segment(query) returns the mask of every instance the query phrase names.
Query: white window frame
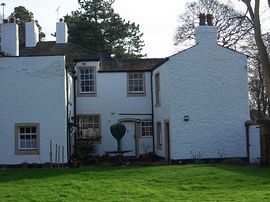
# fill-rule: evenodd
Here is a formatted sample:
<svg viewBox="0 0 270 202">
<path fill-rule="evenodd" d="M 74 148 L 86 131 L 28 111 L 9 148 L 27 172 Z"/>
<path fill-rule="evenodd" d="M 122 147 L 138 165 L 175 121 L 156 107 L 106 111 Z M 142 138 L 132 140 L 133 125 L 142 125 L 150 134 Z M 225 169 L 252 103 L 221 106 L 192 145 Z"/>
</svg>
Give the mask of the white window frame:
<svg viewBox="0 0 270 202">
<path fill-rule="evenodd" d="M 79 137 L 83 139 L 100 137 L 98 141 L 96 142 L 98 143 L 100 142 L 101 134 L 101 120 L 100 115 L 96 114 L 89 114 L 85 115 L 78 115 L 77 118 L 77 123 L 79 126 Z M 99 120 L 96 122 L 94 121 Z M 88 127 L 85 126 L 89 125 L 88 126 Z M 92 127 L 89 127 L 90 126 Z"/>
<path fill-rule="evenodd" d="M 80 66 L 82 67 L 78 67 L 78 73 L 79 71 L 78 78 L 78 95 L 81 96 L 95 96 L 96 94 L 96 67 L 94 66 Z M 89 90 L 83 90 L 83 88 L 89 88 Z M 86 72 L 87 70 L 87 74 Z"/>
<path fill-rule="evenodd" d="M 128 95 L 145 95 L 145 73 L 143 72 L 128 72 L 127 75 L 127 87 Z M 134 88 L 141 88 L 142 86 L 142 90 L 135 90 Z M 133 88 L 134 89 L 132 90 L 129 88 Z M 139 77 L 142 76 L 141 78 Z M 141 83 L 142 85 L 139 84 Z"/>
<path fill-rule="evenodd" d="M 39 154 L 40 148 L 40 130 L 39 123 L 16 123 L 15 126 L 15 154 L 18 155 L 23 154 L 21 155 L 34 154 Z M 28 143 L 32 144 L 30 147 L 27 147 L 27 143 L 30 144 Z M 26 136 L 30 136 L 30 137 L 27 141 Z M 35 146 L 33 146 L 33 142 L 34 144 L 35 142 Z M 21 145 L 24 144 L 24 147 Z M 32 137 L 35 136 L 35 138 Z"/>
<path fill-rule="evenodd" d="M 153 124 L 152 120 L 148 119 L 150 120 L 142 120 L 141 123 L 141 137 L 152 137 L 153 135 L 153 127 L 152 123 Z"/>
</svg>

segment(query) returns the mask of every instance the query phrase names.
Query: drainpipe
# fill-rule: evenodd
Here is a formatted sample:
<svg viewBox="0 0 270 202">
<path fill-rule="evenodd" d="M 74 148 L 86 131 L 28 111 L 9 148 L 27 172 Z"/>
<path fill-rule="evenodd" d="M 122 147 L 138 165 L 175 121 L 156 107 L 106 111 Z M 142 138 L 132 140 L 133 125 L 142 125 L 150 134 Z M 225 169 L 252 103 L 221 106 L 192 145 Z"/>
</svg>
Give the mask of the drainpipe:
<svg viewBox="0 0 270 202">
<path fill-rule="evenodd" d="M 73 81 L 73 93 L 74 91 L 73 97 L 73 101 L 74 105 L 73 109 L 74 119 L 74 124 L 77 125 L 76 122 L 77 122 L 76 107 L 77 106 L 76 101 L 76 94 L 77 96 L 76 87 L 76 82 L 77 78 L 76 71 L 75 69 L 73 71 L 73 77 L 72 75 Z M 77 135 L 75 132 L 74 139 L 74 145 L 76 145 L 76 139 Z M 76 63 L 74 64 L 74 69 L 75 67 Z"/>
<path fill-rule="evenodd" d="M 154 131 L 155 133 L 154 128 L 155 128 L 154 125 L 155 125 L 154 122 L 154 111 L 153 96 L 153 69 L 151 72 L 151 106 L 152 114 L 151 112 L 152 120 L 152 131 L 153 135 L 152 133 L 153 147 L 153 154 L 155 154 L 155 140 Z"/>
<path fill-rule="evenodd" d="M 68 98 L 69 91 L 68 84 L 69 86 L 68 79 L 68 69 L 67 71 L 68 67 L 66 65 L 65 67 L 66 87 L 66 98 L 67 102 L 66 111 L 66 121 L 67 127 L 66 125 L 67 133 L 67 159 L 69 164 L 70 157 L 69 159 L 70 155 L 69 142 L 70 131 L 68 130 L 70 130 L 69 123 L 69 114 L 68 116 L 69 110 L 69 96 Z"/>
</svg>

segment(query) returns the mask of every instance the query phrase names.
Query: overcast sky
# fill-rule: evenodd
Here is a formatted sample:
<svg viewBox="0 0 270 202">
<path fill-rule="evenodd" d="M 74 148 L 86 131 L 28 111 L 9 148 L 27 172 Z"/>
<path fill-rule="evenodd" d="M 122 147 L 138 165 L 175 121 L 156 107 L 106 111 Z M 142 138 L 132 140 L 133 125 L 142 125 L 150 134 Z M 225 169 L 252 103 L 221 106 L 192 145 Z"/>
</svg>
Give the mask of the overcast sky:
<svg viewBox="0 0 270 202">
<path fill-rule="evenodd" d="M 173 44 L 173 35 L 178 24 L 177 17 L 184 11 L 186 2 L 190 1 L 192 0 L 116 0 L 113 6 L 116 12 L 120 14 L 121 17 L 125 19 L 140 25 L 140 29 L 144 34 L 143 39 L 145 42 L 145 47 L 142 53 L 147 53 L 147 57 L 167 57 L 178 51 Z M 60 5 L 59 13 L 59 17 L 63 16 L 70 13 L 74 10 L 78 9 L 78 0 L 10 0 L 0 0 L 2 3 L 6 3 L 5 10 L 5 16 L 6 16 L 13 12 L 14 7 L 19 6 L 23 6 L 28 10 L 34 13 L 35 19 L 39 21 L 39 23 L 42 27 L 43 31 L 46 35 L 46 40 L 56 40 L 49 35 L 55 32 L 55 23 L 57 20 L 57 14 L 56 10 Z M 243 8 L 238 0 L 231 0 L 236 2 L 238 2 L 237 9 Z M 270 10 L 266 8 L 262 11 L 270 14 Z M 264 19 L 265 24 L 270 24 L 268 20 Z M 2 15 L 2 6 L 0 12 Z"/>
</svg>

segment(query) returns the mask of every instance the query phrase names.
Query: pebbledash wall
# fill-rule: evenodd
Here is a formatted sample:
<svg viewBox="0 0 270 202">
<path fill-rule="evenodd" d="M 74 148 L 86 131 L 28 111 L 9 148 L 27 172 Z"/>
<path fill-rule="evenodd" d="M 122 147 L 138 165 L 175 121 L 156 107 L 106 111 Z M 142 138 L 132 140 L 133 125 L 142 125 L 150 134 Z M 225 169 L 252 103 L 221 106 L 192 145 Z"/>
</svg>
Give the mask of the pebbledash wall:
<svg viewBox="0 0 270 202">
<path fill-rule="evenodd" d="M 151 72 L 145 72 L 145 96 L 127 96 L 127 72 L 99 72 L 99 62 L 94 62 L 84 61 L 76 63 L 76 68 L 84 66 L 96 66 L 96 90 L 97 88 L 96 96 L 77 96 L 77 115 L 100 115 L 101 123 L 101 134 L 102 138 L 101 142 L 98 146 L 98 152 L 101 156 L 107 151 L 115 151 L 117 148 L 117 142 L 111 134 L 110 129 L 111 125 L 118 122 L 119 120 L 128 119 L 138 120 L 151 119 L 151 76 Z M 145 147 L 151 144 L 152 149 L 152 137 L 140 137 L 140 131 L 136 131 L 139 138 L 139 152 L 140 154 L 144 153 Z M 133 150 L 127 155 L 135 155 L 134 151 L 132 139 L 131 137 L 130 148 L 122 148 L 125 150 Z M 134 134 L 130 134 L 128 129 L 125 137 L 131 135 L 134 139 Z"/>
<path fill-rule="evenodd" d="M 66 155 L 66 138 L 67 134 L 66 127 L 66 104 L 67 104 L 65 92 L 66 87 L 65 72 L 65 56 L 46 56 L 42 57 L 6 57 L 0 58 L 0 91 L 4 99 L 0 99 L 1 112 L 0 117 L 0 164 L 19 164 L 24 162 L 31 163 L 44 163 L 49 161 L 50 143 L 52 139 L 53 147 L 53 153 L 55 144 L 58 144 L 65 147 L 65 157 L 64 162 L 67 162 Z M 40 131 L 40 154 L 30 155 L 15 155 L 15 123 L 39 123 Z"/>
<path fill-rule="evenodd" d="M 216 28 L 212 26 L 197 27 L 197 45 L 191 48 L 170 57 L 168 62 L 156 69 L 153 73 L 160 72 L 161 100 L 161 105 L 155 108 L 155 126 L 157 121 L 162 122 L 162 136 L 164 140 L 164 118 L 168 118 L 170 122 L 170 137 L 171 159 L 175 160 L 201 158 L 223 158 L 246 157 L 246 144 L 245 121 L 249 119 L 248 94 L 248 90 L 246 56 L 244 55 L 217 45 L 216 40 Z M 164 142 L 161 150 L 156 150 L 157 155 L 164 157 Z M 184 116 L 188 116 L 190 121 L 184 121 Z M 165 75 L 164 70 L 168 72 Z"/>
</svg>

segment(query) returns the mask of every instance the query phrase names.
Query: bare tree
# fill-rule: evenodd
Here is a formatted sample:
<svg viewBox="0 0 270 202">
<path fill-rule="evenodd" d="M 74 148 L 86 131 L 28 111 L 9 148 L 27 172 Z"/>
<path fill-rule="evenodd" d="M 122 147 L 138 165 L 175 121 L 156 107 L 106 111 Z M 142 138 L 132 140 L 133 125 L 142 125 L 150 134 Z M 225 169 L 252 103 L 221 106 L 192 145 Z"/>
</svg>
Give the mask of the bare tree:
<svg viewBox="0 0 270 202">
<path fill-rule="evenodd" d="M 264 42 L 261 28 L 260 15 L 260 0 L 254 0 L 254 5 L 252 8 L 251 1 L 252 0 L 242 0 L 242 2 L 246 5 L 250 18 L 250 20 L 252 23 L 254 30 L 255 41 L 258 49 L 258 52 L 262 68 L 262 72 L 265 83 L 266 91 L 268 99 L 269 101 L 270 99 L 270 67 L 269 54 L 267 50 L 267 48 Z M 269 2 L 269 0 L 268 0 L 268 4 Z"/>
<path fill-rule="evenodd" d="M 245 45 L 245 39 L 247 35 L 251 34 L 253 27 L 249 20 L 245 15 L 239 11 L 235 10 L 230 1 L 228 0 L 227 3 L 224 3 L 219 0 L 199 0 L 187 3 L 186 6 L 185 12 L 179 16 L 179 20 L 180 24 L 177 29 L 174 38 L 175 45 L 181 44 L 181 46 L 185 45 L 189 45 L 194 42 L 195 37 L 194 30 L 198 23 L 198 13 L 208 13 L 214 15 L 213 24 L 218 30 L 218 34 L 217 38 L 219 43 L 225 47 L 227 47 L 239 50 L 244 43 Z"/>
</svg>

